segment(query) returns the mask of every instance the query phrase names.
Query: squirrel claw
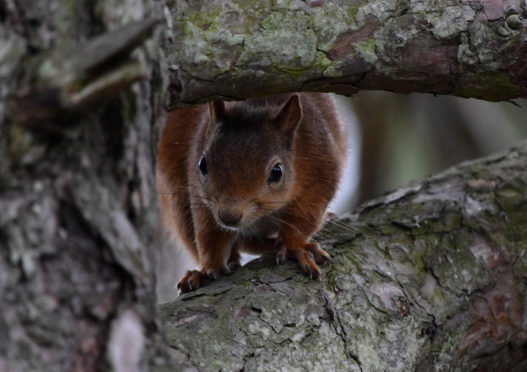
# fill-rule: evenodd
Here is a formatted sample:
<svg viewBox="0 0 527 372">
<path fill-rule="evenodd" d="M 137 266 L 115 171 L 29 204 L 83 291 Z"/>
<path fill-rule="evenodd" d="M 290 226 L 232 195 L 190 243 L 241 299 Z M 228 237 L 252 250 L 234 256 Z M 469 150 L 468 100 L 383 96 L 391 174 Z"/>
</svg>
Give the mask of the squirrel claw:
<svg viewBox="0 0 527 372">
<path fill-rule="evenodd" d="M 282 245 L 276 254 L 276 263 L 280 265 L 285 263 L 287 254 L 287 249 L 286 247 Z"/>
<path fill-rule="evenodd" d="M 312 242 L 304 244 L 304 249 L 309 252 L 314 256 L 314 260 L 318 263 L 327 262 L 331 263 L 332 261 L 330 256 L 325 250 L 321 248 L 319 244 L 314 242 Z"/>
<path fill-rule="evenodd" d="M 302 266 L 304 274 L 312 279 L 316 280 L 319 279 L 320 275 L 320 269 L 312 259 L 308 257 L 304 257 L 306 258 L 306 263 Z"/>
<path fill-rule="evenodd" d="M 308 274 L 311 279 L 313 277 L 311 267 L 310 268 L 309 264 L 305 264 L 303 269 L 307 276 Z"/>
<path fill-rule="evenodd" d="M 232 261 L 227 264 L 227 274 L 225 275 L 229 275 L 230 274 L 240 267 L 241 267 L 240 263 L 238 262 Z"/>
<path fill-rule="evenodd" d="M 328 253 L 323 250 L 317 243 L 305 243 L 301 248 L 294 251 L 288 249 L 282 245 L 277 252 L 276 257 L 277 264 L 283 264 L 288 254 L 292 255 L 296 258 L 303 273 L 311 278 L 316 280 L 320 278 L 321 271 L 317 263 L 327 262 L 331 262 L 331 259 Z"/>
<path fill-rule="evenodd" d="M 217 280 L 220 274 L 220 272 L 216 270 L 210 269 L 209 268 L 206 272 L 206 277 L 212 281 Z"/>
<path fill-rule="evenodd" d="M 181 294 L 193 291 L 205 285 L 207 281 L 205 276 L 201 272 L 197 270 L 189 270 L 177 284 L 177 288 L 180 295 Z"/>
</svg>

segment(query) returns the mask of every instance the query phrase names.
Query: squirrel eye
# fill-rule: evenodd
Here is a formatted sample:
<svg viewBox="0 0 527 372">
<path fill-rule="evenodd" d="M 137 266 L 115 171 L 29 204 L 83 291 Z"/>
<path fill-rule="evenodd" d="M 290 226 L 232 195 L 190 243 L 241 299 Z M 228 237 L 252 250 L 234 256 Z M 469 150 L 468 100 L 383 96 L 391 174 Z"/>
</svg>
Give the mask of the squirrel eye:
<svg viewBox="0 0 527 372">
<path fill-rule="evenodd" d="M 207 175 L 208 172 L 206 160 L 204 156 L 202 156 L 199 161 L 198 166 L 203 176 Z"/>
<path fill-rule="evenodd" d="M 270 176 L 268 180 L 269 183 L 274 183 L 278 182 L 281 178 L 283 173 L 282 165 L 279 163 L 278 163 L 272 168 Z"/>
</svg>

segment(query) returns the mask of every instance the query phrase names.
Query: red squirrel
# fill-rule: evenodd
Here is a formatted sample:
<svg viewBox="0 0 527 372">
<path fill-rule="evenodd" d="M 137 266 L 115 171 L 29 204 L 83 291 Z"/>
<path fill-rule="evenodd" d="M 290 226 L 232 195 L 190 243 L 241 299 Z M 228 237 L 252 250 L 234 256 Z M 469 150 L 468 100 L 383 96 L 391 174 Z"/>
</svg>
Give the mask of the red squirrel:
<svg viewBox="0 0 527 372">
<path fill-rule="evenodd" d="M 259 254 L 277 249 L 276 260 L 280 265 L 289 256 L 296 258 L 302 271 L 313 278 L 318 278 L 320 274 L 318 263 L 331 260 L 329 254 L 309 239 L 322 225 L 327 207 L 336 192 L 347 154 L 347 134 L 332 95 L 319 93 L 298 93 L 232 102 L 213 102 L 175 110 L 168 113 L 166 125 L 162 134 L 158 156 L 157 184 L 162 217 L 169 231 L 177 235 L 186 249 L 198 263 L 199 270 L 188 271 L 176 285 L 180 293 L 192 291 L 215 279 L 221 274 L 228 274 L 240 265 L 240 252 Z"/>
</svg>

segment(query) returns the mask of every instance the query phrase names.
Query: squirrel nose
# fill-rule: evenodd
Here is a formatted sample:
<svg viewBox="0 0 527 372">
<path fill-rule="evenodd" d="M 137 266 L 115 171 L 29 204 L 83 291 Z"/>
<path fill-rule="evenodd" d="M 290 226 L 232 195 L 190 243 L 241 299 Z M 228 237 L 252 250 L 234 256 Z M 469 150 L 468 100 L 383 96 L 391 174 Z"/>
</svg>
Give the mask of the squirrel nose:
<svg viewBox="0 0 527 372">
<path fill-rule="evenodd" d="M 240 221 L 241 221 L 242 217 L 242 213 L 234 211 L 221 211 L 217 214 L 222 223 L 227 226 L 237 226 Z"/>
</svg>

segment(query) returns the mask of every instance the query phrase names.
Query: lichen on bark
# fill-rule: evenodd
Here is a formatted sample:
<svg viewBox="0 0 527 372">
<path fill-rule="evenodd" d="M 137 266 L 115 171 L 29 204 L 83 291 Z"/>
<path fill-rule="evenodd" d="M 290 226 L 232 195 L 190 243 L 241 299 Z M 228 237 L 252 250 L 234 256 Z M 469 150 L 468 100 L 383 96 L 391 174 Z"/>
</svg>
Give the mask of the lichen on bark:
<svg viewBox="0 0 527 372">
<path fill-rule="evenodd" d="M 429 2 L 421 1 L 400 2 L 385 0 L 361 2 L 311 1 L 257 1 L 247 5 L 245 1 L 239 0 L 227 3 L 207 4 L 199 2 L 177 4 L 171 8 L 170 19 L 172 40 L 168 55 L 171 66 L 173 84 L 168 102 L 169 107 L 186 102 L 204 101 L 214 98 L 235 98 L 297 90 L 330 90 L 350 94 L 362 89 L 385 89 L 403 92 L 414 91 L 477 97 L 492 100 L 503 100 L 526 96 L 525 73 L 527 39 L 524 2 L 512 1 L 502 3 L 461 3 L 446 1 Z M 248 80 L 254 82 L 249 87 L 242 82 Z"/>
</svg>

